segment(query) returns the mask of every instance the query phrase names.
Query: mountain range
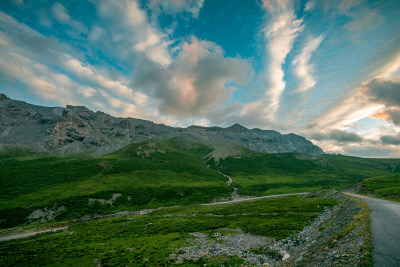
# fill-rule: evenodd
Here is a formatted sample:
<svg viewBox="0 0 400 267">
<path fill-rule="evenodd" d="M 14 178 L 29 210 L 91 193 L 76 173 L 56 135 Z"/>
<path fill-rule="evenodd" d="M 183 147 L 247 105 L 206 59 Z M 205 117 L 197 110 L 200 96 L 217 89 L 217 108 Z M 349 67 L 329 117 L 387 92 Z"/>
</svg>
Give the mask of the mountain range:
<svg viewBox="0 0 400 267">
<path fill-rule="evenodd" d="M 238 124 L 225 128 L 213 127 L 190 126 L 186 128 L 172 127 L 162 124 L 158 124 L 145 120 L 133 118 L 123 118 L 115 117 L 99 111 L 95 112 L 83 106 L 45 107 L 31 104 L 21 101 L 11 99 L 0 93 L 0 149 L 9 146 L 17 146 L 43 152 L 54 152 L 63 155 L 86 154 L 101 155 L 118 150 L 129 144 L 151 139 L 167 139 L 176 137 L 184 141 L 200 143 L 215 147 L 226 144 L 235 144 L 256 151 L 267 153 L 275 153 L 294 152 L 310 154 L 323 154 L 322 149 L 303 137 L 295 134 L 281 134 L 274 130 L 248 129 Z"/>
</svg>

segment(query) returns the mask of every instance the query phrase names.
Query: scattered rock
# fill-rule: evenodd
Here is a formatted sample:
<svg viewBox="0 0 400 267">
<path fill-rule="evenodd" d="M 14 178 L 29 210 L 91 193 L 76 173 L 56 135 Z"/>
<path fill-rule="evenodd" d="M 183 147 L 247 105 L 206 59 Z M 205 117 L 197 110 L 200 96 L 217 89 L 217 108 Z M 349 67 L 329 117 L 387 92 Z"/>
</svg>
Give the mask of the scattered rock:
<svg viewBox="0 0 400 267">
<path fill-rule="evenodd" d="M 97 199 L 89 198 L 88 201 L 88 205 L 92 205 L 94 202 L 98 202 L 103 205 L 113 205 L 114 202 L 117 198 L 122 196 L 122 194 L 118 193 L 114 193 L 111 198 L 107 200 L 103 199 Z"/>
</svg>

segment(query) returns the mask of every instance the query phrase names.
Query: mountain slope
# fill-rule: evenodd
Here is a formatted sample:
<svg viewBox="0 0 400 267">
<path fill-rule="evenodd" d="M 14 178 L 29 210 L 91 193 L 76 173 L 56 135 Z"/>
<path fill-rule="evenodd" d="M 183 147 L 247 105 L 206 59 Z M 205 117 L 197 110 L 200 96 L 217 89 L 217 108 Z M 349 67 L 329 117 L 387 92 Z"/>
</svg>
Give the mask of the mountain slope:
<svg viewBox="0 0 400 267">
<path fill-rule="evenodd" d="M 331 188 L 342 189 L 365 178 L 381 176 L 386 174 L 400 173 L 400 159 L 369 159 L 345 156 L 333 155 L 312 155 L 293 153 L 268 154 L 256 152 L 247 153 L 239 157 L 227 157 L 216 162 L 212 157 L 206 162 L 210 167 L 230 176 L 234 180 L 234 185 L 238 190 L 238 194 L 243 195 L 254 195 L 258 196 L 274 194 L 309 191 L 319 188 Z"/>
<path fill-rule="evenodd" d="M 93 112 L 85 107 L 69 105 L 65 108 L 55 107 L 42 107 L 10 99 L 0 93 L 0 149 L 5 146 L 20 146 L 44 152 L 50 151 L 65 155 L 82 154 L 103 155 L 117 150 L 133 142 L 138 142 L 151 139 L 167 139 L 182 135 L 182 138 L 215 147 L 222 144 L 231 143 L 257 151 L 269 153 L 295 152 L 313 154 L 323 154 L 322 150 L 303 137 L 293 134 L 281 134 L 275 131 L 255 129 L 251 130 L 237 124 L 227 128 L 191 126 L 187 128 L 176 128 L 139 119 L 129 118 L 116 118 L 102 112 Z"/>
<path fill-rule="evenodd" d="M 226 186 L 226 178 L 222 175 L 206 166 L 200 157 L 213 150 L 200 144 L 193 144 L 189 147 L 182 149 L 180 143 L 173 139 L 168 140 L 150 140 L 132 144 L 114 153 L 102 156 L 61 157 L 50 155 L 35 156 L 31 154 L 0 154 L 0 228 L 8 227 L 26 222 L 45 221 L 51 219 L 77 218 L 87 214 L 103 214 L 129 210 L 138 210 L 156 207 L 208 202 L 216 198 L 229 196 L 234 190 Z"/>
</svg>

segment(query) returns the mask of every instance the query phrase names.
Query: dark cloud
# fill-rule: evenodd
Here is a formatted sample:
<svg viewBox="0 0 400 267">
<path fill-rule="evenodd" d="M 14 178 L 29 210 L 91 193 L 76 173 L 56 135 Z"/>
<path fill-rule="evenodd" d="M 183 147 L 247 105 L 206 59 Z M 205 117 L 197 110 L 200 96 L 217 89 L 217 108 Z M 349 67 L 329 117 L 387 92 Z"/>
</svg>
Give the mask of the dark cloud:
<svg viewBox="0 0 400 267">
<path fill-rule="evenodd" d="M 396 77 L 392 79 L 376 78 L 367 83 L 363 87 L 366 91 L 367 96 L 369 97 L 371 101 L 380 103 L 384 104 L 389 107 L 400 106 L 400 77 Z"/>
<path fill-rule="evenodd" d="M 380 138 L 383 144 L 390 145 L 400 145 L 400 135 L 383 135 L 385 136 L 381 136 L 381 138 Z"/>
<path fill-rule="evenodd" d="M 388 108 L 376 112 L 372 117 L 375 118 L 384 120 L 388 120 L 392 122 L 392 123 L 396 125 L 400 125 L 400 108 Z"/>
<path fill-rule="evenodd" d="M 399 150 L 395 148 L 391 147 L 386 147 L 371 145 L 364 145 L 357 147 L 348 148 L 342 153 L 346 155 L 365 157 L 384 158 L 398 158 L 399 156 Z"/>
<path fill-rule="evenodd" d="M 311 134 L 309 138 L 319 141 L 326 140 L 335 141 L 341 143 L 358 143 L 363 141 L 363 138 L 359 135 L 355 133 L 339 130 L 332 130 L 328 132 Z"/>
</svg>

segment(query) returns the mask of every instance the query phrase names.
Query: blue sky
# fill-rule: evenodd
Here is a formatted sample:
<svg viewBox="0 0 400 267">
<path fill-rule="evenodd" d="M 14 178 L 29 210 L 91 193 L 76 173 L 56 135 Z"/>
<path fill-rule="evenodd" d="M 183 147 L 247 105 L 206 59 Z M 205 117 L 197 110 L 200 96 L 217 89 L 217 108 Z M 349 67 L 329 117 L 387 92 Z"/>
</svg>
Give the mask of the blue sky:
<svg viewBox="0 0 400 267">
<path fill-rule="evenodd" d="M 2 0 L 0 4 L 0 91 L 12 98 L 46 106 L 84 105 L 93 110 L 100 110 L 116 116 L 142 118 L 169 125 L 185 127 L 192 124 L 227 126 L 238 123 L 250 128 L 274 129 L 284 133 L 294 132 L 310 139 L 328 152 L 371 157 L 400 157 L 400 2 L 395 0 L 379 1 L 357 0 L 312 0 L 302 1 L 280 0 L 125 0 L 114 1 L 98 0 L 53 1 Z"/>
</svg>

